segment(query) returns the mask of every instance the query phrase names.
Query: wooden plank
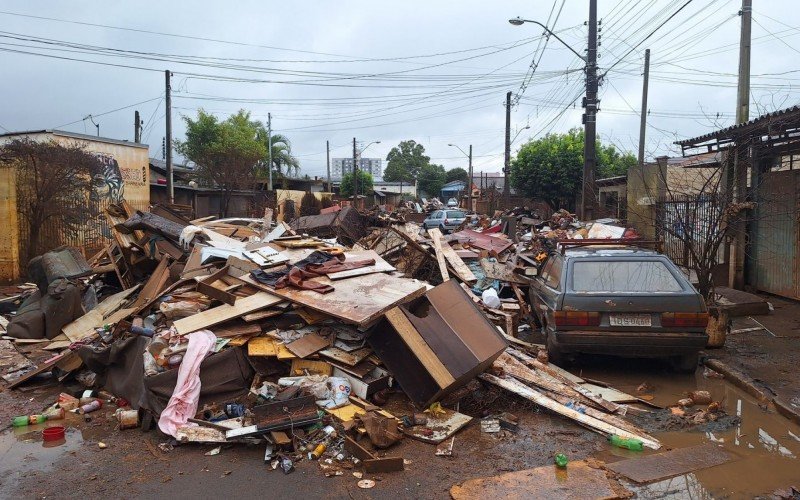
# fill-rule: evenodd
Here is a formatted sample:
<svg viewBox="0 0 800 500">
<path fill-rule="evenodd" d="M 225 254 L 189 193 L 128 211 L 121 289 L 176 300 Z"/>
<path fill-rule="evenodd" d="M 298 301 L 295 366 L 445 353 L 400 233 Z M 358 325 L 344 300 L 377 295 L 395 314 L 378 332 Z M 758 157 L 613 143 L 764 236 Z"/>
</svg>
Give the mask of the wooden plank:
<svg viewBox="0 0 800 500">
<path fill-rule="evenodd" d="M 265 319 L 283 314 L 284 311 L 280 310 L 275 310 L 267 309 L 269 310 L 260 311 L 243 315 L 241 319 L 247 322 L 252 322 L 259 321 Z"/>
<path fill-rule="evenodd" d="M 62 332 L 68 337 L 70 341 L 77 341 L 94 332 L 95 328 L 103 325 L 104 316 L 97 309 L 93 309 L 79 318 L 61 328 Z"/>
<path fill-rule="evenodd" d="M 698 470 L 722 464 L 731 460 L 732 456 L 722 448 L 711 443 L 672 450 L 666 452 L 614 462 L 606 465 L 607 468 L 638 483 L 647 483 L 686 474 Z"/>
<path fill-rule="evenodd" d="M 325 361 L 305 360 L 307 359 L 294 358 L 292 362 L 290 370 L 290 376 L 298 376 L 305 375 L 307 372 L 313 374 L 318 374 L 330 376 L 333 371 L 333 366 Z"/>
<path fill-rule="evenodd" d="M 248 356 L 257 356 L 276 357 L 278 350 L 275 339 L 267 337 L 258 337 L 252 339 L 247 343 L 248 349 Z"/>
<path fill-rule="evenodd" d="M 454 378 L 440 360 L 434 353 L 405 315 L 399 308 L 393 308 L 385 314 L 387 320 L 423 365 L 439 386 L 441 388 L 447 387 L 455 382 Z"/>
<path fill-rule="evenodd" d="M 363 461 L 365 472 L 370 473 L 382 473 L 402 471 L 404 470 L 404 459 L 401 457 L 385 457 L 383 458 L 367 459 Z"/>
<path fill-rule="evenodd" d="M 363 447 L 350 437 L 349 436 L 345 436 L 344 448 L 348 453 L 362 461 L 367 460 L 375 459 L 374 455 L 370 451 Z"/>
<path fill-rule="evenodd" d="M 439 232 L 439 247 L 444 256 L 451 266 L 455 273 L 461 281 L 471 284 L 475 283 L 478 280 L 474 274 L 458 255 L 454 249 L 445 241 L 439 230 L 432 230 L 438 232 Z M 434 245 L 436 248 L 436 244 L 434 241 Z"/>
<path fill-rule="evenodd" d="M 14 388 L 26 382 L 32 378 L 40 374 L 51 370 L 53 366 L 63 360 L 67 359 L 67 356 L 77 356 L 76 351 L 65 351 L 53 357 L 38 365 L 37 368 L 27 373 L 9 384 L 8 389 Z"/>
<path fill-rule="evenodd" d="M 248 324 L 239 322 L 210 328 L 213 333 L 219 338 L 235 337 L 242 335 L 248 335 L 253 336 L 261 333 L 261 329 L 260 325 L 254 324 Z"/>
<path fill-rule="evenodd" d="M 229 274 L 230 266 L 227 265 L 197 283 L 197 291 L 209 297 L 220 301 L 229 305 L 234 305 L 237 297 L 225 289 L 214 284 Z"/>
<path fill-rule="evenodd" d="M 607 437 L 615 434 L 624 438 L 631 438 L 640 440 L 646 447 L 657 450 L 661 448 L 661 444 L 656 439 L 634 434 L 614 426 L 596 418 L 583 414 L 564 405 L 550 398 L 514 379 L 505 379 L 486 373 L 481 373 L 479 378 L 535 403 L 540 406 L 572 420 Z"/>
<path fill-rule="evenodd" d="M 526 285 L 530 285 L 530 280 L 514 273 L 504 264 L 497 262 L 492 262 L 485 258 L 480 260 L 480 264 L 484 271 L 487 278 L 512 283 Z"/>
<path fill-rule="evenodd" d="M 133 287 L 127 289 L 123 291 L 108 297 L 97 305 L 94 310 L 100 312 L 105 317 L 107 317 L 119 309 L 128 297 L 140 287 L 138 284 Z"/>
<path fill-rule="evenodd" d="M 345 262 L 350 261 L 355 261 L 371 259 L 375 260 L 375 265 L 329 274 L 328 277 L 333 280 L 337 280 L 381 272 L 394 272 L 396 268 L 384 260 L 378 253 L 372 250 L 352 252 L 354 251 L 345 252 Z"/>
<path fill-rule="evenodd" d="M 366 325 L 378 319 L 389 309 L 398 304 L 412 300 L 422 295 L 426 289 L 425 285 L 419 281 L 396 277 L 381 273 L 375 273 L 334 282 L 325 277 L 315 278 L 314 280 L 334 286 L 335 291 L 325 294 L 320 294 L 315 291 L 286 288 L 275 290 L 254 280 L 249 276 L 243 276 L 242 280 L 261 290 L 267 291 L 271 294 L 329 315 L 351 324 Z"/>
<path fill-rule="evenodd" d="M 428 422 L 423 426 L 415 426 L 408 428 L 401 428 L 402 432 L 412 438 L 424 442 L 434 444 L 438 444 L 449 438 L 469 423 L 473 418 L 469 416 L 450 409 L 444 409 L 445 413 L 441 416 L 437 417 L 428 414 Z"/>
<path fill-rule="evenodd" d="M 314 333 L 310 333 L 301 338 L 286 345 L 287 349 L 300 358 L 305 358 L 325 348 L 330 346 L 330 340 L 322 337 Z"/>
<path fill-rule="evenodd" d="M 370 355 L 372 354 L 372 348 L 367 347 L 348 352 L 335 347 L 330 347 L 319 351 L 319 354 L 329 359 L 343 363 L 349 366 L 354 366 L 360 363 Z"/>
<path fill-rule="evenodd" d="M 434 228 L 428 229 L 428 233 L 431 238 L 442 279 L 442 281 L 446 281 L 450 279 L 447 267 L 445 256 L 443 252 L 442 241 L 442 235 L 439 229 Z"/>
<path fill-rule="evenodd" d="M 141 291 L 131 306 L 138 309 L 145 304 L 159 296 L 161 290 L 165 287 L 170 275 L 168 267 L 169 263 L 169 258 L 165 256 L 161 260 L 145 284 Z"/>
<path fill-rule="evenodd" d="M 262 291 L 248 297 L 240 298 L 234 305 L 224 304 L 217 307 L 202 311 L 194 315 L 176 320 L 173 324 L 179 334 L 187 334 L 201 329 L 210 327 L 241 316 L 245 314 L 264 309 L 281 302 L 282 298 Z"/>
</svg>

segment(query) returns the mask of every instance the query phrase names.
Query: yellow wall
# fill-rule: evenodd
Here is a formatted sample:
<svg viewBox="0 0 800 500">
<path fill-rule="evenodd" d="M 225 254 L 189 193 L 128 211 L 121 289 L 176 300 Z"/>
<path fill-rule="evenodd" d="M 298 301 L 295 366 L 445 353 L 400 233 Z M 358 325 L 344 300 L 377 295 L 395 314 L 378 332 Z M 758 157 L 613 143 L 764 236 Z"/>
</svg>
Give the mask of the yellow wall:
<svg viewBox="0 0 800 500">
<path fill-rule="evenodd" d="M 100 197 L 101 211 L 110 203 L 118 202 L 122 197 L 135 209 L 148 211 L 150 200 L 149 177 L 149 148 L 145 145 L 131 143 L 127 144 L 97 140 L 91 137 L 66 135 L 56 132 L 27 133 L 1 137 L 0 142 L 8 142 L 13 140 L 26 138 L 37 141 L 53 140 L 61 144 L 80 144 L 88 151 L 96 154 L 108 163 L 110 176 L 98 177 L 96 195 Z M 0 281 L 9 282 L 17 280 L 20 276 L 20 269 L 28 263 L 20 262 L 19 247 L 20 228 L 18 219 L 14 171 L 12 167 L 0 168 L 0 222 L 6 230 L 0 232 Z M 104 224 L 104 214 L 100 214 L 96 219 L 87 221 L 87 228 L 93 224 Z M 115 161 L 118 170 L 113 167 Z"/>
<path fill-rule="evenodd" d="M 277 201 L 277 205 L 279 208 L 279 212 L 276 217 L 276 221 L 283 221 L 285 212 L 284 207 L 284 202 L 287 200 L 293 200 L 295 204 L 295 208 L 296 216 L 299 216 L 302 198 L 307 193 L 304 191 L 294 190 L 278 189 L 276 191 Z M 321 201 L 324 198 L 331 198 L 332 193 L 324 192 L 313 192 L 316 199 Z"/>
</svg>

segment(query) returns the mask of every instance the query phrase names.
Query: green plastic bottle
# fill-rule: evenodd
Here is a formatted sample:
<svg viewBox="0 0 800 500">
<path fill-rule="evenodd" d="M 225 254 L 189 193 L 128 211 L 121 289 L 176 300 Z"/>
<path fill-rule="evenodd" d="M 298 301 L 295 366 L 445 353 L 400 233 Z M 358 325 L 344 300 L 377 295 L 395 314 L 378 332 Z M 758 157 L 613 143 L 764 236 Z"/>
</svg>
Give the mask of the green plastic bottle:
<svg viewBox="0 0 800 500">
<path fill-rule="evenodd" d="M 556 453 L 554 460 L 556 465 L 561 468 L 565 468 L 566 467 L 568 463 L 568 459 L 566 455 L 562 453 L 558 453 L 557 455 Z"/>
<path fill-rule="evenodd" d="M 609 438 L 609 442 L 614 446 L 634 451 L 643 451 L 643 444 L 640 440 L 632 438 L 624 438 L 617 435 L 611 435 Z"/>
</svg>

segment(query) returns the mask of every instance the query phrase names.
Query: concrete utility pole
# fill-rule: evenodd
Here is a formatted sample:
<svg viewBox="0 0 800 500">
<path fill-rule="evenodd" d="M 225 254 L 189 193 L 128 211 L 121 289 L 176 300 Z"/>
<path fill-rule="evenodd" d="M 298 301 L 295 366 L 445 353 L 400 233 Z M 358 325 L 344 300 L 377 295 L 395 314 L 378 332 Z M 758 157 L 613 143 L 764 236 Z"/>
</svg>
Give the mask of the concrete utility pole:
<svg viewBox="0 0 800 500">
<path fill-rule="evenodd" d="M 330 192 L 332 188 L 331 187 L 331 183 L 330 160 L 330 148 L 329 141 L 326 141 L 326 157 L 327 173 L 327 177 L 328 191 Z"/>
<path fill-rule="evenodd" d="M 740 12 L 741 20 L 740 47 L 737 100 L 736 121 L 737 124 L 747 122 L 749 118 L 750 78 L 751 36 L 752 0 L 742 0 L 742 7 Z"/>
<path fill-rule="evenodd" d="M 597 0 L 590 0 L 590 7 L 588 29 L 588 46 L 586 62 L 586 95 L 583 103 L 585 108 L 584 119 L 585 140 L 584 149 L 584 161 L 581 220 L 594 220 L 595 179 L 596 157 L 596 123 L 598 83 L 597 74 Z"/>
<path fill-rule="evenodd" d="M 467 186 L 468 196 L 468 211 L 474 211 L 473 198 L 473 192 L 472 188 L 473 180 L 472 150 L 472 143 L 469 146 L 469 152 L 468 159 L 469 157 L 468 170 L 468 182 Z"/>
<path fill-rule="evenodd" d="M 166 180 L 167 184 L 168 200 L 170 204 L 174 203 L 173 167 L 172 160 L 172 128 L 171 105 L 171 71 L 165 70 L 165 80 L 166 132 L 165 146 L 166 154 Z"/>
<path fill-rule="evenodd" d="M 140 143 L 141 141 L 141 124 L 140 115 L 138 110 L 135 110 L 135 120 L 134 127 L 135 125 L 134 136 L 134 142 L 136 143 Z"/>
<path fill-rule="evenodd" d="M 647 105 L 648 96 L 649 76 L 650 54 L 650 49 L 646 49 L 645 54 L 644 72 L 642 98 L 642 102 L 640 124 L 639 144 L 638 157 L 638 162 L 640 166 L 644 165 L 644 161 L 646 129 Z"/>
<path fill-rule="evenodd" d="M 749 119 L 750 79 L 752 1 L 753 0 L 742 0 L 742 7 L 739 13 L 741 19 L 739 66 L 736 117 L 736 124 L 746 123 Z M 735 228 L 735 238 L 729 261 L 733 271 L 730 275 L 729 285 L 738 290 L 744 287 L 744 276 L 746 245 L 746 215 L 740 214 L 736 221 Z M 728 173 L 730 179 L 727 184 L 730 190 L 735 181 L 735 200 L 744 202 L 747 197 L 747 151 L 742 148 L 743 145 L 736 143 L 733 171 Z"/>
<path fill-rule="evenodd" d="M 357 150 L 356 139 L 354 136 L 353 141 L 353 168 L 352 173 L 353 183 L 352 181 L 353 187 L 353 193 L 357 198 L 358 192 L 358 178 L 357 173 L 358 169 L 357 162 Z M 355 197 L 354 200 L 358 200 Z"/>
<path fill-rule="evenodd" d="M 268 169 L 268 190 L 273 192 L 273 178 L 272 174 L 273 164 L 272 152 L 271 131 L 271 113 L 268 113 Z"/>
<path fill-rule="evenodd" d="M 503 171 L 504 175 L 503 200 L 503 208 L 508 210 L 510 203 L 510 184 L 509 180 L 510 168 L 510 155 L 511 139 L 510 135 L 511 119 L 511 100 L 512 92 L 508 91 L 506 95 L 506 101 L 505 105 L 506 109 L 505 145 L 505 152 L 504 167 Z"/>
</svg>

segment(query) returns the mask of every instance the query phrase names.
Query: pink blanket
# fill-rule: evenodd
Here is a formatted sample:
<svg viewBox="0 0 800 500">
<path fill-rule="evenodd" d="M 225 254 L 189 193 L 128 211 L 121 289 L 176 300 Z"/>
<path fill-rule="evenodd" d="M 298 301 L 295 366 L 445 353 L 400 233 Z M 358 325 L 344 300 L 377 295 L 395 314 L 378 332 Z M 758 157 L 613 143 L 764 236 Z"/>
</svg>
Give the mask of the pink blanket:
<svg viewBox="0 0 800 500">
<path fill-rule="evenodd" d="M 179 368 L 176 385 L 167 406 L 161 414 L 158 423 L 159 429 L 163 432 L 174 437 L 178 428 L 186 425 L 189 418 L 193 418 L 197 411 L 201 386 L 199 374 L 201 363 L 213 348 L 216 341 L 216 337 L 213 332 L 206 330 L 201 330 L 188 335 L 188 346 Z"/>
</svg>

